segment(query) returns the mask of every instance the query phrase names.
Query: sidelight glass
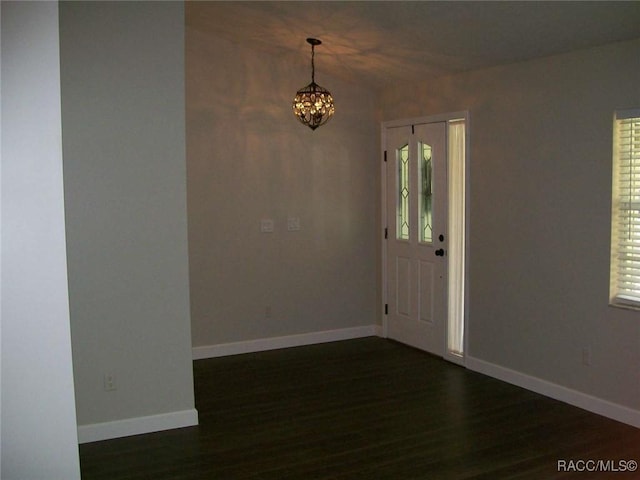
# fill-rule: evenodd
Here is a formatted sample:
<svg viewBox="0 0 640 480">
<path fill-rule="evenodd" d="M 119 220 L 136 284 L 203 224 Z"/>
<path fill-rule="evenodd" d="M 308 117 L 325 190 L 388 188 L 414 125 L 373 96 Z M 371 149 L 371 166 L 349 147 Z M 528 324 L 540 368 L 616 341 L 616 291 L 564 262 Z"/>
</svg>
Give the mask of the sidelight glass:
<svg viewBox="0 0 640 480">
<path fill-rule="evenodd" d="M 449 122 L 448 135 L 448 204 L 449 208 L 448 221 L 449 238 L 448 243 L 448 260 L 449 264 L 448 277 L 448 314 L 447 343 L 448 353 L 455 357 L 462 357 L 464 353 L 465 287 L 465 240 L 466 236 L 465 209 L 466 201 L 465 168 L 465 120 L 454 120 Z"/>
</svg>

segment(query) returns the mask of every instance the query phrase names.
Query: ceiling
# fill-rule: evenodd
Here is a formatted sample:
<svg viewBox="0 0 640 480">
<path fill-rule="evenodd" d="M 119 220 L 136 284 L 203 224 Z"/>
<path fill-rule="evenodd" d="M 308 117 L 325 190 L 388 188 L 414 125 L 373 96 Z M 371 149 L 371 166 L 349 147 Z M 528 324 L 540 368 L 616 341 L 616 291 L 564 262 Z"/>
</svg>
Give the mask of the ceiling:
<svg viewBox="0 0 640 480">
<path fill-rule="evenodd" d="M 211 2 L 187 1 L 186 14 L 187 27 L 262 51 L 310 64 L 310 47 L 304 39 L 315 36 L 323 41 L 322 45 L 316 48 L 316 79 L 322 84 L 322 74 L 327 73 L 349 81 L 363 83 L 371 88 L 381 88 L 388 84 L 511 63 L 640 37 L 640 1 L 535 2 L 497 1 L 332 1 L 328 2 L 306 1 Z"/>
</svg>

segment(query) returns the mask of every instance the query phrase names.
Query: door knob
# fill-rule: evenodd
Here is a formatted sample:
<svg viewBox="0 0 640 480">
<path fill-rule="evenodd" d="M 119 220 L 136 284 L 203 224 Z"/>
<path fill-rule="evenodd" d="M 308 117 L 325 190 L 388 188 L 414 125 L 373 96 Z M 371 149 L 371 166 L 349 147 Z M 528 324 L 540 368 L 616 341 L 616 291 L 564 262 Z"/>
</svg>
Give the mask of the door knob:
<svg viewBox="0 0 640 480">
<path fill-rule="evenodd" d="M 444 256 L 444 249 L 441 248 L 441 249 L 436 250 L 435 253 L 436 256 Z"/>
</svg>

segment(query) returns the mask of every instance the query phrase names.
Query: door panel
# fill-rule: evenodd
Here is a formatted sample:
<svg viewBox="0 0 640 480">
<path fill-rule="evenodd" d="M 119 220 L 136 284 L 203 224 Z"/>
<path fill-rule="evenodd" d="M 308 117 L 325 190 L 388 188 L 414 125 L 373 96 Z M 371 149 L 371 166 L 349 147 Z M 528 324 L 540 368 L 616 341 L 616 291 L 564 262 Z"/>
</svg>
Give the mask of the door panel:
<svg viewBox="0 0 640 480">
<path fill-rule="evenodd" d="M 389 312 L 387 318 L 387 334 L 391 338 L 438 355 L 444 355 L 447 302 L 446 297 L 446 233 L 447 203 L 446 178 L 446 122 L 389 128 L 386 132 L 387 168 L 387 216 L 388 220 L 387 259 Z"/>
<path fill-rule="evenodd" d="M 434 323 L 433 298 L 434 300 L 434 269 L 432 263 L 421 260 L 419 263 L 419 279 L 420 281 L 418 291 L 420 301 L 419 306 L 419 319 L 425 322 Z"/>
<path fill-rule="evenodd" d="M 398 315 L 409 316 L 411 311 L 410 305 L 411 301 L 411 274 L 410 276 L 411 268 L 411 262 L 409 258 L 403 257 L 397 257 L 396 262 L 396 279 L 397 307 L 396 312 Z"/>
</svg>

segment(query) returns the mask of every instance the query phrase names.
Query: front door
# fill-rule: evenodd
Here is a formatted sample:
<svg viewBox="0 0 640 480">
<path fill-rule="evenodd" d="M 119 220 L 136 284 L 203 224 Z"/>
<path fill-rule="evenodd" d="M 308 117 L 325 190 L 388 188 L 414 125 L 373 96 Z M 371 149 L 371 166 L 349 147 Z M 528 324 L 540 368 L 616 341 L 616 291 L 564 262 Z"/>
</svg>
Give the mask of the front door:
<svg viewBox="0 0 640 480">
<path fill-rule="evenodd" d="M 387 297 L 387 337 L 443 357 L 445 349 L 445 327 L 447 319 L 447 232 L 446 121 L 398 127 L 387 127 L 386 132 L 386 178 L 387 186 L 386 205 L 388 222 L 386 247 Z"/>
</svg>

